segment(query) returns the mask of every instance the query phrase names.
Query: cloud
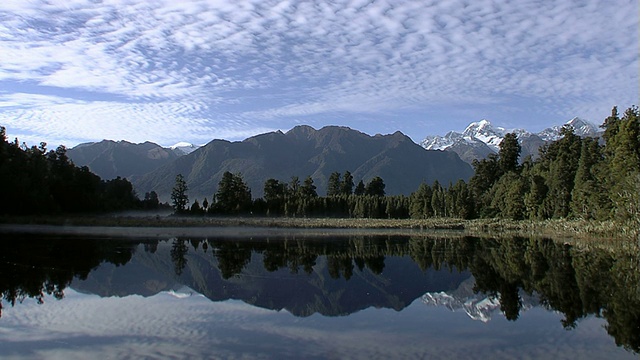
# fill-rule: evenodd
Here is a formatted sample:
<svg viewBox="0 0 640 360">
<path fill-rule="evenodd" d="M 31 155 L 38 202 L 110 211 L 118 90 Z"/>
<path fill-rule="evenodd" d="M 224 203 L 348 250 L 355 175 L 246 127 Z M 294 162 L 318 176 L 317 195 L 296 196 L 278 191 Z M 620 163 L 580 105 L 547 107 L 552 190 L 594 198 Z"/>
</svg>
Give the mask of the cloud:
<svg viewBox="0 0 640 360">
<path fill-rule="evenodd" d="M 52 145 L 68 143 L 72 139 L 79 141 L 98 141 L 104 139 L 128 139 L 135 142 L 143 142 L 151 139 L 162 145 L 171 145 L 176 142 L 176 134 L 189 134 L 189 139 L 197 144 L 203 144 L 215 138 L 230 139 L 244 138 L 253 134 L 246 129 L 256 129 L 263 132 L 271 131 L 275 129 L 261 127 L 248 121 L 204 118 L 203 114 L 209 109 L 206 104 L 196 101 L 173 101 L 129 103 L 104 101 L 80 101 L 67 98 L 29 94 L 13 94 L 6 96 L 0 96 L 0 123 L 8 128 L 8 133 L 31 145 L 44 141 Z"/>
<path fill-rule="evenodd" d="M 638 22 L 636 1 L 553 2 L 538 0 L 498 3 L 487 1 L 315 1 L 171 1 L 109 0 L 98 2 L 76 0 L 72 2 L 5 2 L 0 7 L 0 92 L 12 93 L 9 83 L 19 81 L 57 89 L 64 98 L 66 91 L 80 91 L 127 99 L 120 104 L 68 101 L 75 112 L 82 108 L 89 118 L 97 107 L 99 116 L 87 122 L 95 123 L 91 138 L 118 135 L 101 127 L 110 116 L 131 116 L 131 121 L 148 125 L 145 114 L 164 114 L 183 129 L 183 137 L 198 137 L 199 126 L 218 129 L 219 133 L 257 133 L 259 129 L 288 127 L 301 115 L 318 120 L 337 113 L 391 118 L 409 114 L 404 127 L 411 130 L 415 122 L 437 109 L 444 114 L 478 112 L 477 118 L 495 114 L 505 120 L 513 116 L 512 108 L 521 116 L 532 112 L 550 118 L 581 116 L 597 122 L 609 113 L 611 105 L 627 106 L 638 100 Z M 23 116 L 32 120 L 55 111 L 27 105 L 22 105 Z M 180 103 L 199 104 L 199 111 L 184 111 L 173 117 L 167 113 Z M 63 132 L 67 127 L 56 120 L 49 125 Z M 52 103 L 62 115 L 61 104 Z"/>
</svg>

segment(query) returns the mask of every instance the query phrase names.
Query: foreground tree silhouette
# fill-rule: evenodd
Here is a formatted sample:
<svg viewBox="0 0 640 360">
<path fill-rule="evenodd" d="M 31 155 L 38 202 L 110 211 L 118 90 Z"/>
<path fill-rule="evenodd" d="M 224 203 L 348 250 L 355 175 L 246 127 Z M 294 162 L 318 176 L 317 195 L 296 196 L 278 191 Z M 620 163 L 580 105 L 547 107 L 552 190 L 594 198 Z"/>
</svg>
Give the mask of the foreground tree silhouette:
<svg viewBox="0 0 640 360">
<path fill-rule="evenodd" d="M 172 191 L 171 198 L 175 212 L 180 213 L 184 212 L 188 203 L 188 195 L 185 193 L 188 191 L 188 187 L 184 178 L 182 174 L 178 174 L 175 180 L 175 184 Z"/>
<path fill-rule="evenodd" d="M 244 181 L 241 174 L 233 174 L 227 170 L 223 175 L 218 187 L 218 191 L 214 197 L 213 211 L 224 214 L 236 214 L 250 211 L 252 197 L 251 196 L 251 190 Z"/>
</svg>

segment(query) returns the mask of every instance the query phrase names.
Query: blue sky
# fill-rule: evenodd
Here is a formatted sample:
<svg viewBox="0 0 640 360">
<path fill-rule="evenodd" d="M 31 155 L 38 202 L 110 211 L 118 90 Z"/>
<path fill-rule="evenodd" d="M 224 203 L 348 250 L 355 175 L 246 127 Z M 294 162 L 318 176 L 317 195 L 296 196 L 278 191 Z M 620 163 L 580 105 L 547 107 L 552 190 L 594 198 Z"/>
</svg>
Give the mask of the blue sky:
<svg viewBox="0 0 640 360">
<path fill-rule="evenodd" d="M 318 128 L 328 125 L 348 126 L 372 135 L 401 131 L 417 142 L 429 135 L 464 129 L 470 122 L 486 119 L 499 126 L 539 131 L 578 116 L 600 125 L 615 104 L 622 110 L 639 102 L 639 12 L 637 0 L 529 0 L 513 1 L 479 0 L 386 0 L 281 1 L 277 0 L 220 1 L 74 0 L 48 1 L 7 0 L 0 3 L 0 125 L 7 127 L 8 136 L 32 144 L 42 141 L 73 146 L 79 143 L 107 139 L 140 142 L 148 140 L 167 146 L 183 140 L 201 145 L 215 138 L 238 140 L 267 131 L 286 130 L 303 123 Z"/>
</svg>

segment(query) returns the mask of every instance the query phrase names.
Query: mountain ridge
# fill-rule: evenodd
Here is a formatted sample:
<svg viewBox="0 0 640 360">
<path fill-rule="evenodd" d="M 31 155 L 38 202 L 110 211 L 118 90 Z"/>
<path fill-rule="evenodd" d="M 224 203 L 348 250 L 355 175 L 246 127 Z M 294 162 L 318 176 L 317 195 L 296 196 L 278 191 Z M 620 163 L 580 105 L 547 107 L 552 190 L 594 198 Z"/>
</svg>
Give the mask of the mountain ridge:
<svg viewBox="0 0 640 360">
<path fill-rule="evenodd" d="M 179 156 L 171 150 L 149 141 L 136 144 L 123 140 L 119 141 L 107 140 L 103 140 L 95 143 L 84 143 L 67 150 L 67 155 L 73 162 L 76 166 L 86 166 L 93 172 L 106 180 L 118 177 L 128 178 L 142 175 L 177 158 Z"/>
<path fill-rule="evenodd" d="M 463 132 L 449 131 L 445 136 L 433 135 L 426 136 L 420 143 L 425 149 L 432 150 L 452 151 L 456 153 L 465 161 L 470 164 L 475 160 L 486 158 L 489 154 L 498 152 L 500 143 L 507 133 L 516 133 L 522 148 L 520 159 L 524 159 L 528 156 L 537 157 L 539 148 L 548 143 L 559 139 L 562 127 L 567 125 L 573 128 L 576 135 L 583 137 L 598 137 L 602 132 L 597 126 L 581 118 L 575 117 L 564 124 L 547 128 L 537 133 L 532 133 L 524 129 L 507 129 L 503 127 L 493 125 L 489 120 L 485 119 L 470 123 Z"/>
<path fill-rule="evenodd" d="M 336 126 L 327 126 L 317 130 L 307 125 L 297 126 L 285 133 L 278 131 L 261 134 L 240 141 L 214 140 L 191 153 L 181 157 L 134 181 L 134 185 L 141 192 L 153 190 L 166 198 L 174 185 L 174 178 L 178 173 L 184 176 L 190 189 L 190 198 L 211 197 L 217 190 L 217 186 L 224 172 L 240 173 L 251 189 L 254 197 L 261 197 L 265 180 L 272 178 L 286 182 L 296 175 L 302 182 L 308 175 L 312 178 L 319 194 L 325 194 L 330 173 L 350 171 L 356 183 L 360 180 L 367 181 L 378 175 L 385 180 L 387 194 L 410 194 L 423 182 L 431 183 L 436 179 L 443 183 L 454 182 L 460 179 L 468 180 L 473 170 L 454 153 L 426 150 L 398 131 L 393 134 L 371 136 L 351 128 Z"/>
</svg>

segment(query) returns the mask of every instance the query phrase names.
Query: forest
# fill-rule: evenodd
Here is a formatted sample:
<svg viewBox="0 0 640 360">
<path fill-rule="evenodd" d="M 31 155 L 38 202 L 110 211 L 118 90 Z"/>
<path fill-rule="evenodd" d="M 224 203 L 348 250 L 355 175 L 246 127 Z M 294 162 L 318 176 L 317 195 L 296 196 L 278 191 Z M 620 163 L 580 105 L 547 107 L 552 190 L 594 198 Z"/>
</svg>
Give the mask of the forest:
<svg viewBox="0 0 640 360">
<path fill-rule="evenodd" d="M 127 179 L 119 178 L 105 181 L 93 173 L 86 167 L 76 167 L 67 156 L 65 146 L 60 146 L 53 150 L 47 150 L 45 142 L 37 146 L 28 147 L 25 143 L 20 144 L 17 138 L 12 142 L 7 141 L 5 128 L 0 126 L 0 186 L 3 190 L 3 200 L 0 204 L 0 215 L 20 215 L 74 213 L 95 213 L 157 206 L 158 202 L 156 194 L 147 194 L 144 201 L 139 200 L 135 193 L 132 185 Z"/>
<path fill-rule="evenodd" d="M 409 196 L 386 196 L 384 180 L 377 176 L 365 185 L 361 180 L 356 186 L 350 171 L 331 173 L 326 196 L 318 196 L 310 175 L 302 182 L 295 175 L 289 182 L 271 178 L 264 182 L 264 198 L 252 199 L 251 190 L 243 180 L 242 174 L 225 173 L 210 204 L 206 197 L 201 203 L 196 199 L 189 207 L 188 188 L 182 175 L 177 176 L 171 199 L 177 214 L 205 215 L 255 215 L 301 217 L 409 218 L 452 217 L 466 219 L 482 218 L 535 219 L 557 219 L 576 218 L 590 220 L 623 220 L 636 218 L 640 209 L 640 125 L 638 108 L 634 106 L 626 110 L 621 118 L 616 107 L 601 126 L 604 130 L 602 138 L 578 137 L 570 126 L 565 126 L 562 131 L 562 138 L 542 147 L 536 160 L 529 157 L 520 161 L 521 148 L 514 133 L 507 134 L 502 142 L 498 153 L 473 163 L 474 174 L 468 183 L 460 179 L 456 184 L 424 183 Z"/>
<path fill-rule="evenodd" d="M 301 181 L 296 175 L 287 181 L 280 179 L 267 179 L 264 184 L 264 197 L 254 199 L 241 174 L 225 173 L 210 201 L 206 198 L 189 202 L 187 183 L 182 175 L 177 175 L 170 199 L 177 215 L 321 217 L 381 218 L 412 218 L 417 219 L 446 217 L 457 218 L 560 219 L 575 218 L 591 220 L 624 220 L 637 218 L 640 210 L 640 124 L 638 107 L 632 106 L 620 116 L 615 106 L 601 126 L 604 130 L 602 138 L 578 137 L 569 126 L 563 128 L 562 138 L 542 147 L 537 158 L 520 159 L 521 149 L 515 133 L 506 134 L 498 153 L 473 163 L 474 174 L 468 182 L 421 184 L 410 196 L 386 195 L 384 179 L 375 177 L 365 184 L 362 180 L 356 183 L 349 170 L 330 174 L 327 195 L 319 197 L 310 175 Z M 85 167 L 78 167 L 67 157 L 65 146 L 48 151 L 45 143 L 29 147 L 15 139 L 12 143 L 7 140 L 5 127 L 0 127 L 0 185 L 5 199 L 0 206 L 0 215 L 95 213 L 133 209 L 155 208 L 160 205 L 157 194 L 151 191 L 140 200 L 128 179 L 119 178 L 104 181 Z"/>
</svg>

